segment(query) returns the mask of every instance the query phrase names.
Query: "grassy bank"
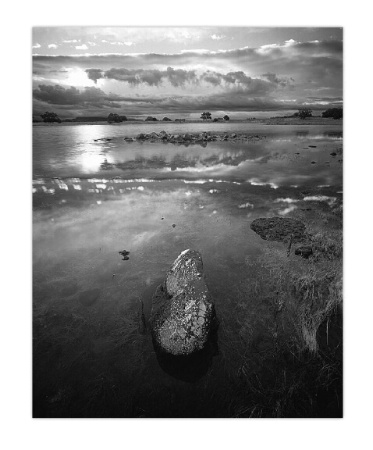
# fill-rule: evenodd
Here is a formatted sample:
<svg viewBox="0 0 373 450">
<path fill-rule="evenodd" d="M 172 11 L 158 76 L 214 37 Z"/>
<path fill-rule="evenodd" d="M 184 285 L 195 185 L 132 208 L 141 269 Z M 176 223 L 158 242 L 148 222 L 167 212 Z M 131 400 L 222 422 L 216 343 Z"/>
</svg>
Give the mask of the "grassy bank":
<svg viewBox="0 0 373 450">
<path fill-rule="evenodd" d="M 300 212 L 294 217 L 306 221 L 314 253 L 308 260 L 292 254 L 288 257 L 286 247 L 274 243 L 264 242 L 264 253 L 255 265 L 247 260 L 249 277 L 243 289 L 237 290 L 237 310 L 232 313 L 237 317 L 240 340 L 237 350 L 233 353 L 230 345 L 223 348 L 224 358 L 236 361 L 236 372 L 233 377 L 239 393 L 232 408 L 232 415 L 236 417 L 342 417 L 342 232 L 342 221 L 340 207 L 326 211 L 318 210 L 312 219 L 309 212 Z M 226 342 L 232 341 L 236 338 L 233 329 L 226 327 L 223 320 L 222 324 Z"/>
</svg>

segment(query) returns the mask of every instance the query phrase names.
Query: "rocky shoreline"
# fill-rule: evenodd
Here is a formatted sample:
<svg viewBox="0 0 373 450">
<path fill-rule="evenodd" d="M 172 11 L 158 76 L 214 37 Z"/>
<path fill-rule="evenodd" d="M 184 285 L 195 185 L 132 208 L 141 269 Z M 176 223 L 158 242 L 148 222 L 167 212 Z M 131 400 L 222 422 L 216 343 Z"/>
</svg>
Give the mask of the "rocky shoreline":
<svg viewBox="0 0 373 450">
<path fill-rule="evenodd" d="M 267 138 L 265 135 L 257 135 L 230 133 L 225 132 L 223 133 L 215 133 L 209 132 L 177 134 L 168 133 L 164 130 L 158 133 L 154 132 L 148 133 L 141 133 L 134 137 L 125 137 L 124 141 L 128 143 L 137 142 L 150 142 L 152 143 L 157 142 L 177 144 L 186 144 L 191 145 L 196 144 L 203 145 L 209 142 L 220 141 L 238 142 L 249 141 L 259 141 Z"/>
</svg>

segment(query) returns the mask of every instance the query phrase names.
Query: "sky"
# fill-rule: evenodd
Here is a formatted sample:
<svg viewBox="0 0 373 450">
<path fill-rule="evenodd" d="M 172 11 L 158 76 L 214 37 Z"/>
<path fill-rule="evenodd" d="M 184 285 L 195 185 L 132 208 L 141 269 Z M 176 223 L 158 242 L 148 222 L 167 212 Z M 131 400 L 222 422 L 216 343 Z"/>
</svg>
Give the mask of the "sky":
<svg viewBox="0 0 373 450">
<path fill-rule="evenodd" d="M 210 111 L 215 116 L 229 115 L 233 118 L 245 118 L 260 114 L 279 115 L 302 108 L 311 108 L 316 116 L 327 108 L 342 106 L 343 96 L 343 30 L 339 28 L 182 27 L 38 27 L 33 29 L 33 115 L 37 117 L 46 111 L 56 112 L 62 119 L 80 116 L 106 116 L 111 112 L 130 117 L 154 116 L 158 118 L 197 117 L 204 111 Z"/>
</svg>

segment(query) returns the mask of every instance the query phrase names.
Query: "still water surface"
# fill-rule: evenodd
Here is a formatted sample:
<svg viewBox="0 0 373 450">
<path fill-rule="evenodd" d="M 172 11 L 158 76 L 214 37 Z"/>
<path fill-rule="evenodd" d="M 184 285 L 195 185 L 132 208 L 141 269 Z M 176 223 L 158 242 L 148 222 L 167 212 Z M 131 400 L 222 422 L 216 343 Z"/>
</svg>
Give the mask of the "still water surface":
<svg viewBox="0 0 373 450">
<path fill-rule="evenodd" d="M 38 416 L 202 417 L 227 416 L 238 414 L 232 402 L 232 392 L 237 392 L 235 378 L 240 372 L 240 361 L 248 329 L 254 329 L 266 314 L 255 298 L 248 298 L 245 291 L 249 276 L 255 276 L 255 262 L 263 252 L 265 243 L 249 227 L 256 217 L 296 214 L 315 201 L 326 208 L 333 208 L 342 199 L 342 133 L 339 126 L 275 126 L 239 124 L 157 124 L 150 126 L 128 124 L 119 126 L 101 125 L 41 126 L 33 127 L 33 297 L 34 319 L 34 414 Z M 145 315 L 149 316 L 151 295 L 178 254 L 187 247 L 201 251 L 208 284 L 214 299 L 220 323 L 216 351 L 204 374 L 192 382 L 168 373 L 158 363 L 149 334 L 141 335 L 138 329 L 138 306 L 144 301 Z M 126 143 L 123 137 L 163 130 L 174 133 L 221 132 L 253 134 L 261 137 L 245 142 L 209 142 L 206 147 L 143 142 Z M 130 259 L 122 262 L 118 250 L 130 250 Z M 253 313 L 244 318 L 241 313 L 249 307 Z M 94 141 L 104 137 L 111 141 Z"/>
</svg>

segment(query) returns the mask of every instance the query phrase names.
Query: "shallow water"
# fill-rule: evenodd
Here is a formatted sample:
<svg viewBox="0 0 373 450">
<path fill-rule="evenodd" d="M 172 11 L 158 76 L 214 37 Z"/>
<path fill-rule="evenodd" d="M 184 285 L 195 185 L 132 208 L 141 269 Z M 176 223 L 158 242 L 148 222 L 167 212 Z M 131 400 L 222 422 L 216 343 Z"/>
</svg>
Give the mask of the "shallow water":
<svg viewBox="0 0 373 450">
<path fill-rule="evenodd" d="M 243 327 L 255 329 L 260 341 L 260 327 L 271 315 L 257 300 L 244 294 L 249 278 L 255 278 L 255 263 L 264 251 L 265 242 L 249 228 L 255 218 L 276 215 L 309 214 L 308 210 L 320 208 L 331 210 L 342 202 L 342 133 L 339 126 L 255 126 L 247 124 L 137 124 L 116 126 L 104 125 L 39 126 L 33 127 L 33 290 L 34 326 L 34 415 L 64 417 L 185 417 L 225 417 L 238 414 L 232 403 L 232 392 L 237 393 L 237 378 L 240 368 L 238 355 L 245 346 Z M 157 360 L 149 334 L 140 334 L 138 316 L 140 301 L 144 301 L 145 315 L 149 317 L 151 294 L 177 255 L 186 248 L 198 249 L 202 254 L 207 281 L 213 297 L 220 322 L 216 346 L 206 371 L 196 380 L 189 382 L 164 370 Z M 143 132 L 166 130 L 175 133 L 210 131 L 243 132 L 261 137 L 247 142 L 209 142 L 206 147 L 153 143 L 126 143 L 122 138 Z M 240 316 L 243 302 L 252 312 L 242 325 Z M 122 261 L 118 252 L 124 249 L 130 251 L 130 260 Z M 281 244 L 271 244 L 275 250 L 282 251 Z M 107 142 L 94 140 L 109 137 Z"/>
</svg>

